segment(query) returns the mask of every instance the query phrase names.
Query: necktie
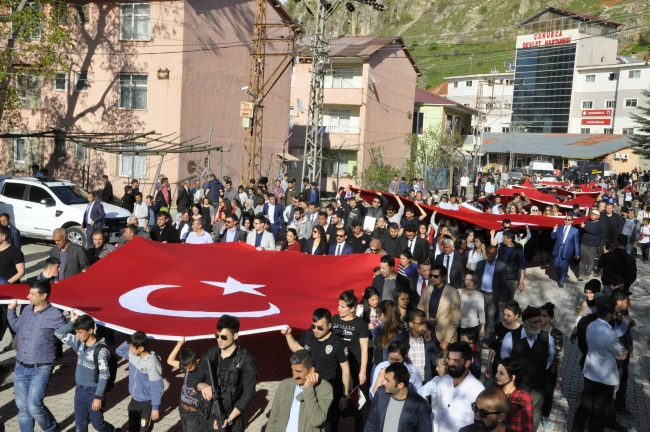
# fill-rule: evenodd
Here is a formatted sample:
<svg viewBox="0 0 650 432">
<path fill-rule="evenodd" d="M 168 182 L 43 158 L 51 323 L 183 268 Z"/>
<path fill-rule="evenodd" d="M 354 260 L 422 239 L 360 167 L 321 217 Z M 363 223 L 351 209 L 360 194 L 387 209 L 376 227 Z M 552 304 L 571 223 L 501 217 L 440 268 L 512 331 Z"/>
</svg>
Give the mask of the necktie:
<svg viewBox="0 0 650 432">
<path fill-rule="evenodd" d="M 448 281 L 446 282 L 450 283 L 450 274 L 451 272 L 449 267 L 450 255 L 446 255 L 446 260 L 445 267 L 447 270 Z"/>
<path fill-rule="evenodd" d="M 342 246 L 340 243 L 337 247 L 336 255 L 338 256 L 341 255 L 341 250 Z"/>
<path fill-rule="evenodd" d="M 419 294 L 421 295 L 425 290 L 427 285 L 426 279 L 425 281 L 423 278 L 422 282 L 422 286 Z"/>
</svg>

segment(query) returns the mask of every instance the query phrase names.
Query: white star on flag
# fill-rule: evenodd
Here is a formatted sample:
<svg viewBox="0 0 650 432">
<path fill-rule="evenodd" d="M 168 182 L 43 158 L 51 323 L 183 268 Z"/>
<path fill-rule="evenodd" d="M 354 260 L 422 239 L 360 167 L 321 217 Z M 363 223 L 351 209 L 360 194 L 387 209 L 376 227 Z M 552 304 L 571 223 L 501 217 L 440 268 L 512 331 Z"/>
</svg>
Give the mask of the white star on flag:
<svg viewBox="0 0 650 432">
<path fill-rule="evenodd" d="M 264 287 L 266 285 L 243 284 L 231 277 L 228 277 L 226 283 L 222 282 L 202 281 L 204 283 L 219 287 L 224 289 L 223 296 L 240 292 L 262 296 L 266 296 L 265 295 L 254 290 Z"/>
</svg>

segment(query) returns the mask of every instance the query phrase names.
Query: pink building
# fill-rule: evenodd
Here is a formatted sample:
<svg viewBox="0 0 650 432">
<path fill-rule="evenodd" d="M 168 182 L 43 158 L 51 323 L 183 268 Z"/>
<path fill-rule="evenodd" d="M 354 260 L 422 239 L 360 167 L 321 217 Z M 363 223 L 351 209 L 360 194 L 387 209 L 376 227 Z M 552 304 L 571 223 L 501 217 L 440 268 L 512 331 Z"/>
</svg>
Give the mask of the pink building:
<svg viewBox="0 0 650 432">
<path fill-rule="evenodd" d="M 406 136 L 411 133 L 416 77 L 421 73 L 400 37 L 345 36 L 331 41 L 325 82 L 324 103 L 323 176 L 321 184 L 322 190 L 334 191 L 338 182 L 342 186 L 356 184 L 358 172 L 368 165 L 368 149 L 374 145 L 383 147 L 384 161 L 401 168 L 403 157 L 408 159 L 408 147 L 405 142 Z M 295 64 L 291 84 L 291 124 L 290 153 L 295 156 L 303 155 L 309 98 L 311 60 L 308 47 L 302 46 L 300 53 L 300 62 Z M 300 180 L 303 165 L 298 161 L 288 163 L 290 175 Z M 309 45 L 309 38 L 304 38 L 303 45 Z"/>
<path fill-rule="evenodd" d="M 154 130 L 161 136 L 171 134 L 180 135 L 180 141 L 199 136 L 194 142 L 207 141 L 211 125 L 214 121 L 212 145 L 224 147 L 224 153 L 211 152 L 211 172 L 231 176 L 236 184 L 239 180 L 244 134 L 240 113 L 240 102 L 249 100 L 241 88 L 249 85 L 255 0 L 185 0 L 126 3 L 110 2 L 69 4 L 67 24 L 74 37 L 76 54 L 71 57 L 71 73 L 61 73 L 53 80 L 29 75 L 16 81 L 23 91 L 22 126 L 10 132 L 42 131 L 54 128 L 86 132 L 146 132 Z M 160 158 L 150 156 L 110 155 L 69 143 L 55 156 L 53 139 L 20 138 L 0 141 L 0 153 L 10 157 L 0 159 L 0 173 L 28 173 L 31 164 L 39 164 L 58 176 L 84 184 L 85 161 L 90 162 L 88 190 L 99 189 L 101 174 L 109 175 L 117 196 L 121 196 L 134 167 L 134 177 L 139 178 L 143 192 L 150 193 Z M 291 73 L 282 75 L 265 102 L 264 135 L 262 174 L 275 176 L 278 169 L 276 157 L 288 135 L 289 105 Z M 161 172 L 169 178 L 175 192 L 178 181 L 196 178 L 205 168 L 207 156 L 206 152 L 165 156 Z M 267 19 L 269 23 L 292 19 L 277 0 L 268 0 Z M 268 57 L 266 65 L 273 70 L 282 57 Z M 267 52 L 286 48 L 286 44 L 278 47 L 267 46 Z M 196 163 L 197 169 L 191 174 L 187 166 Z M 274 37 L 288 32 L 275 28 Z"/>
</svg>

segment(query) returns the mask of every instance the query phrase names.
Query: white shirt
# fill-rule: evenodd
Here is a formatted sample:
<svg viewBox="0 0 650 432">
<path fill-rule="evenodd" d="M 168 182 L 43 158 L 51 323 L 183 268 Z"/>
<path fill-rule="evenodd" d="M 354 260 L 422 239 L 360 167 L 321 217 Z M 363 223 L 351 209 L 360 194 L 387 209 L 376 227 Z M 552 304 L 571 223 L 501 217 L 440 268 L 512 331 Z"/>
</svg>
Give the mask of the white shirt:
<svg viewBox="0 0 650 432">
<path fill-rule="evenodd" d="M 442 209 L 447 210 L 459 210 L 459 206 L 458 203 L 456 203 L 452 204 L 451 202 L 447 201 L 448 202 L 440 203 L 439 207 Z"/>
<path fill-rule="evenodd" d="M 90 224 L 93 222 L 91 218 L 91 212 L 93 207 L 95 203 L 95 201 L 93 201 L 88 205 L 87 210 L 87 219 L 86 223 L 89 224 Z"/>
<path fill-rule="evenodd" d="M 461 384 L 454 388 L 453 380 L 450 375 L 443 376 L 439 381 L 434 403 L 433 409 L 435 417 L 433 428 L 434 432 L 457 432 L 463 427 L 474 423 L 474 414 L 471 408 L 471 404 L 475 402 L 478 395 L 484 390 L 484 386 L 470 373 L 465 378 Z"/>
<path fill-rule="evenodd" d="M 460 180 L 460 186 L 463 187 L 467 187 L 469 184 L 469 178 L 466 176 L 462 176 Z"/>
<path fill-rule="evenodd" d="M 491 183 L 486 183 L 485 188 L 485 192 L 486 196 L 494 193 L 496 189 L 496 185 Z"/>
<path fill-rule="evenodd" d="M 268 203 L 268 216 L 270 224 L 273 225 L 275 222 L 274 217 L 275 217 L 274 213 L 275 205 L 273 204 Z"/>
<path fill-rule="evenodd" d="M 509 358 L 511 355 L 513 347 L 513 332 L 508 332 L 504 337 L 502 341 L 502 345 L 500 353 L 501 358 Z M 555 354 L 555 343 L 554 338 L 549 335 L 548 340 L 549 344 L 546 367 L 548 369 L 553 361 Z M 521 339 L 526 339 L 528 343 L 530 348 L 532 348 L 536 340 L 538 335 L 534 335 L 532 339 L 528 338 L 526 332 L 524 328 L 521 328 Z"/>
<path fill-rule="evenodd" d="M 287 432 L 299 432 L 299 415 L 301 403 L 297 399 L 298 395 L 304 391 L 299 385 L 295 385 L 294 394 L 289 414 L 289 417 L 286 429 L 284 430 Z"/>
<path fill-rule="evenodd" d="M 211 234 L 206 231 L 202 231 L 204 232 L 199 236 L 194 232 L 192 232 L 187 236 L 186 243 L 189 244 L 208 244 L 213 243 L 213 240 Z"/>
</svg>

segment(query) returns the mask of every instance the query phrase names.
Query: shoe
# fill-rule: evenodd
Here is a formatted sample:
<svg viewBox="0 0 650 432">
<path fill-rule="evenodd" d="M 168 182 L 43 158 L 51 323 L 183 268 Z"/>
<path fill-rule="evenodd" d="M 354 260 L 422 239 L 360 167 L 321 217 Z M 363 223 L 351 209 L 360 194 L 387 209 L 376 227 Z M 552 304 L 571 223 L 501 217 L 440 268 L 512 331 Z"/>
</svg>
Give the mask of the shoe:
<svg viewBox="0 0 650 432">
<path fill-rule="evenodd" d="M 549 418 L 547 417 L 542 417 L 542 426 L 544 430 L 550 430 L 552 429 L 552 425 Z"/>
<path fill-rule="evenodd" d="M 558 287 L 560 288 L 564 288 L 564 284 L 559 284 L 558 282 Z"/>
<path fill-rule="evenodd" d="M 620 410 L 616 409 L 616 414 L 627 418 L 632 418 L 636 417 L 634 415 L 629 409 L 625 408 L 626 409 Z"/>
<path fill-rule="evenodd" d="M 578 279 L 576 280 L 580 281 L 584 281 L 584 278 L 582 277 L 578 277 Z"/>
</svg>

